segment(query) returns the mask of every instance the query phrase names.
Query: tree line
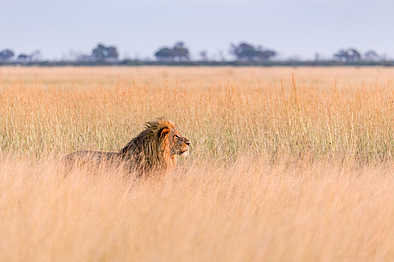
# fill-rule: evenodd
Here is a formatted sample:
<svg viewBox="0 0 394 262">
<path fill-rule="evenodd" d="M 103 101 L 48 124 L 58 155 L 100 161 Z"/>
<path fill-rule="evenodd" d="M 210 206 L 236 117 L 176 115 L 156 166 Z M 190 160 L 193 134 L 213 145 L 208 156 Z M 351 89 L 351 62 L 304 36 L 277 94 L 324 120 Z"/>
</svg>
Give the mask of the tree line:
<svg viewBox="0 0 394 262">
<path fill-rule="evenodd" d="M 264 47 L 260 45 L 256 45 L 246 42 L 241 42 L 237 44 L 231 44 L 228 52 L 233 59 L 227 60 L 221 51 L 219 57 L 209 57 L 207 51 L 200 51 L 198 59 L 192 59 L 189 49 L 184 42 L 180 41 L 171 46 L 163 46 L 157 49 L 153 54 L 155 61 L 136 59 L 120 59 L 118 50 L 116 46 L 99 43 L 93 48 L 89 54 L 80 54 L 71 62 L 83 64 L 131 64 L 135 63 L 172 64 L 194 64 L 197 62 L 201 64 L 219 64 L 223 63 L 250 64 L 255 64 L 296 63 L 297 59 L 292 58 L 281 60 L 277 60 L 278 52 L 273 49 Z M 358 50 L 354 48 L 349 48 L 345 49 L 341 49 L 334 53 L 330 59 L 321 59 L 317 53 L 314 59 L 298 63 L 333 64 L 343 63 L 341 64 L 374 63 L 388 62 L 386 57 L 377 53 L 376 51 L 372 50 L 362 53 Z M 11 48 L 6 48 L 0 51 L 0 63 L 5 64 L 27 64 L 45 62 L 51 65 L 51 61 L 44 61 L 40 51 L 35 51 L 31 53 L 25 53 L 15 54 Z M 68 62 L 65 58 L 63 62 Z"/>
</svg>

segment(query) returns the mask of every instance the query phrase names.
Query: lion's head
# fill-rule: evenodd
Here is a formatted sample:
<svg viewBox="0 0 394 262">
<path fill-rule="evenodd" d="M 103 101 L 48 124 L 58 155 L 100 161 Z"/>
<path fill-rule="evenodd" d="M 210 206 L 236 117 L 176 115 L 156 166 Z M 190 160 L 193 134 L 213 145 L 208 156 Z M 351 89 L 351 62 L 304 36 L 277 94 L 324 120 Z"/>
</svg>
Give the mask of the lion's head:
<svg viewBox="0 0 394 262">
<path fill-rule="evenodd" d="M 178 156 L 188 153 L 190 143 L 188 139 L 182 136 L 178 131 L 173 123 L 167 120 L 161 119 L 154 121 L 146 122 L 146 129 L 142 131 L 139 135 L 130 141 L 119 153 L 122 154 L 125 159 L 130 160 L 131 168 L 143 172 L 154 170 L 166 170 L 175 167 Z"/>
</svg>

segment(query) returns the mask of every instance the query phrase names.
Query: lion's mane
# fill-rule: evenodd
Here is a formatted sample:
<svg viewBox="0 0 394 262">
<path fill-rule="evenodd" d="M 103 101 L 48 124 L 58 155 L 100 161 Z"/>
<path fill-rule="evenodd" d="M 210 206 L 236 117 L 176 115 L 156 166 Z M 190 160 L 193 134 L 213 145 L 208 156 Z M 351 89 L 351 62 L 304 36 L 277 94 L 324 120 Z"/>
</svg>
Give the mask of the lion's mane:
<svg viewBox="0 0 394 262">
<path fill-rule="evenodd" d="M 158 120 L 156 121 L 151 121 L 146 123 L 146 129 L 142 131 L 139 135 L 134 138 L 125 146 L 121 149 L 119 153 L 124 160 L 129 160 L 131 167 L 139 171 L 166 170 L 175 167 L 176 163 L 176 159 L 175 155 L 171 155 L 171 143 L 168 134 L 171 130 L 175 130 L 175 127 L 173 123 L 167 120 Z"/>
</svg>

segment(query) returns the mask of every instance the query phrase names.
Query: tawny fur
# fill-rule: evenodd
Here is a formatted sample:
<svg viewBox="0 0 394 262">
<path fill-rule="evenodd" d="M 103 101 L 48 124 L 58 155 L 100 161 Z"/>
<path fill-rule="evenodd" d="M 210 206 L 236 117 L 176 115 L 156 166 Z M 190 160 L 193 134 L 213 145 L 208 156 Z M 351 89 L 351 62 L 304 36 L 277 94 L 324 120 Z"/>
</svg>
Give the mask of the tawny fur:
<svg viewBox="0 0 394 262">
<path fill-rule="evenodd" d="M 176 166 L 177 156 L 187 152 L 190 144 L 187 138 L 180 136 L 173 123 L 167 120 L 160 119 L 159 120 L 147 122 L 146 127 L 138 136 L 134 138 L 118 152 L 84 151 L 79 151 L 66 155 L 64 159 L 67 168 L 69 169 L 75 166 L 81 166 L 90 165 L 96 167 L 103 165 L 108 165 L 114 167 L 124 166 L 130 172 L 135 172 L 139 174 L 144 174 L 156 171 L 166 171 L 170 170 Z"/>
</svg>

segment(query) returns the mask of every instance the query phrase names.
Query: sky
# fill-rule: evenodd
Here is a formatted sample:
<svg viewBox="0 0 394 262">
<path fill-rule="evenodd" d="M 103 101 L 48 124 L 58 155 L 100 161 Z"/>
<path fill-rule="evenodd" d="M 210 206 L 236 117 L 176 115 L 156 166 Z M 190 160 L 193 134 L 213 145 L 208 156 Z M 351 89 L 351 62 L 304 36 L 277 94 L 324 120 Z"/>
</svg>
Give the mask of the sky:
<svg viewBox="0 0 394 262">
<path fill-rule="evenodd" d="M 281 57 L 313 58 L 317 52 L 323 57 L 329 57 L 340 48 L 356 47 L 363 52 L 372 49 L 389 57 L 394 57 L 394 0 L 230 0 L 138 0 L 114 0 L 110 1 L 94 0 L 0 0 L 0 49 L 11 48 L 17 53 L 28 53 L 38 49 L 42 52 L 44 58 L 59 59 L 76 52 L 89 53 L 98 42 L 117 46 L 121 57 L 140 58 L 153 57 L 153 53 L 161 46 L 171 46 L 178 41 L 184 41 L 196 59 L 200 51 L 207 50 L 210 57 L 217 56 L 221 50 L 228 58 L 229 44 L 245 41 L 278 51 Z"/>
</svg>

